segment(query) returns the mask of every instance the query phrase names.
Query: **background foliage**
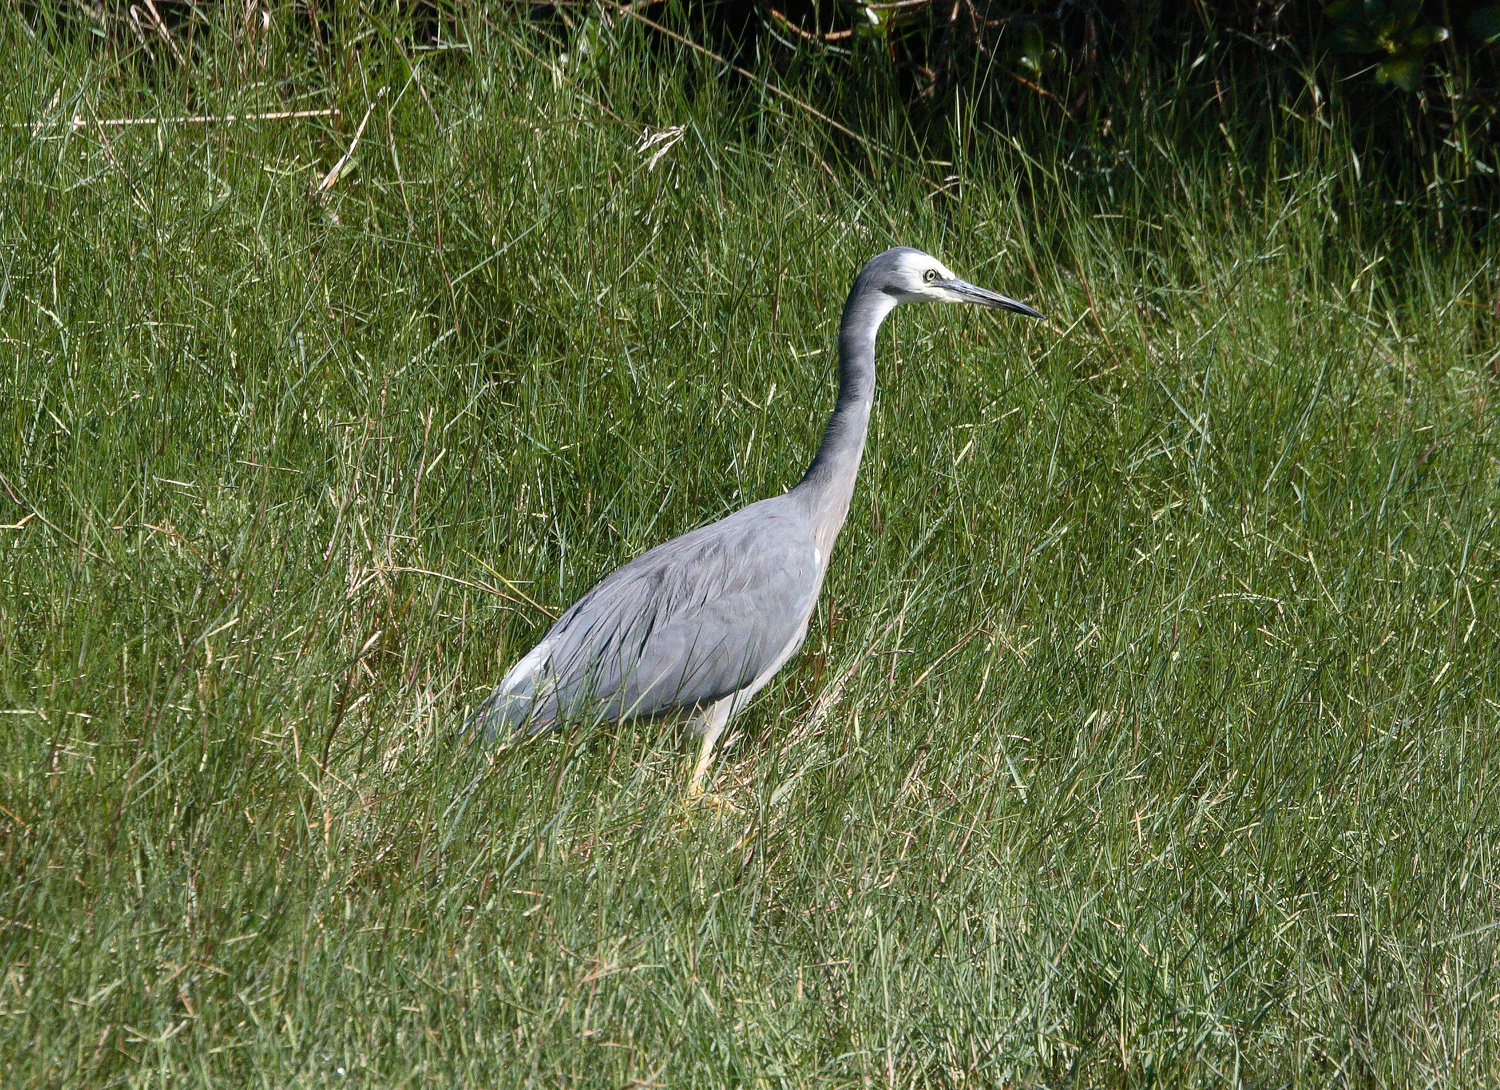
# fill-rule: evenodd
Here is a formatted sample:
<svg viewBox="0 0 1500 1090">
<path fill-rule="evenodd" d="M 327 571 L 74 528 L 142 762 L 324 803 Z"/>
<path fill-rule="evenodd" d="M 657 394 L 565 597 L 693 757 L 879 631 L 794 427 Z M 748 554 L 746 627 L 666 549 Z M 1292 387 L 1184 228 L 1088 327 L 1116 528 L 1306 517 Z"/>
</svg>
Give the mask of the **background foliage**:
<svg viewBox="0 0 1500 1090">
<path fill-rule="evenodd" d="M 1235 50 L 1100 74 L 1085 109 L 1008 80 L 995 108 L 912 109 L 897 68 L 764 55 L 740 76 L 635 19 L 592 9 L 334 9 L 256 5 L 175 18 L 165 8 L 4 10 L 0 123 L 0 1068 L 8 1085 L 1075 1085 L 1477 1086 L 1500 1082 L 1496 827 L 1497 607 L 1496 250 L 1466 187 L 1421 182 L 1462 149 L 1380 159 L 1364 110 L 1437 117 L 1430 93 L 1358 79 L 1276 84 Z M 1043 308 L 1041 325 L 953 310 L 902 310 L 881 338 L 881 390 L 860 488 L 805 652 L 746 715 L 721 764 L 718 808 L 684 808 L 678 739 L 646 728 L 582 731 L 489 757 L 459 745 L 457 725 L 556 610 L 629 555 L 796 480 L 831 402 L 837 307 L 860 260 L 896 241 L 928 247 L 971 278 Z"/>
<path fill-rule="evenodd" d="M 942 0 L 639 0 L 527 0 L 508 8 L 585 54 L 603 25 L 631 14 L 676 26 L 720 58 L 722 77 L 731 64 L 773 72 L 802 86 L 824 112 L 858 125 L 869 110 L 903 109 L 903 138 L 931 154 L 944 155 L 951 122 L 966 110 L 997 126 L 1021 105 L 1045 111 L 1058 133 L 1084 134 L 1128 123 L 1136 100 L 1170 88 L 1197 104 L 1201 123 L 1228 124 L 1237 131 L 1236 153 L 1256 158 L 1265 154 L 1270 120 L 1286 111 L 1345 126 L 1352 149 L 1405 198 L 1436 201 L 1471 215 L 1492 207 L 1496 195 L 1495 113 L 1500 97 L 1500 5 L 1487 0 Z M 299 48 L 328 59 L 379 33 L 427 46 L 461 24 L 463 7 L 437 0 L 406 0 L 349 7 L 310 0 L 289 6 L 254 0 L 238 9 L 164 0 L 136 4 L 87 0 L 63 8 L 20 4 L 24 19 L 96 38 L 112 59 L 150 68 L 201 62 L 223 32 L 252 42 L 272 33 L 296 32 Z"/>
<path fill-rule="evenodd" d="M 752 7 L 708 4 L 709 24 L 777 62 L 814 50 L 835 85 L 863 84 L 862 68 L 883 62 L 894 72 L 904 97 L 923 116 L 952 114 L 961 104 L 987 115 L 1004 115 L 1029 95 L 1051 103 L 1054 122 L 1063 132 L 1117 115 L 1119 98 L 1132 99 L 1166 83 L 1196 98 L 1205 115 L 1252 133 L 1280 110 L 1322 112 L 1329 98 L 1342 98 L 1357 150 L 1374 153 L 1412 188 L 1481 182 L 1487 200 L 1496 165 L 1493 152 L 1500 8 L 1481 0 L 1334 0 L 1326 4 L 1280 0 L 1126 3 L 1037 0 L 912 0 L 864 5 L 841 0 L 761 0 Z"/>
</svg>

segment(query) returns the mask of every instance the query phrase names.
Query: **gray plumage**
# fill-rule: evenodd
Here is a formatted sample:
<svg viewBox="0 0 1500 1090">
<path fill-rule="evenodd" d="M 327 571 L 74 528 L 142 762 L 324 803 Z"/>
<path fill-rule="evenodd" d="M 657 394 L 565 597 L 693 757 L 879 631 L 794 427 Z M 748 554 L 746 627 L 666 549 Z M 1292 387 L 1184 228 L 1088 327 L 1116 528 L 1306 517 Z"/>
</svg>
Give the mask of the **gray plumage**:
<svg viewBox="0 0 1500 1090">
<path fill-rule="evenodd" d="M 844 308 L 839 335 L 839 397 L 814 460 L 800 483 L 782 495 L 758 501 L 718 521 L 659 545 L 602 579 L 559 618 L 539 644 L 510 671 L 469 720 L 489 740 L 521 730 L 540 731 L 566 720 L 691 717 L 704 739 L 689 791 L 699 791 L 716 741 L 727 723 L 802 646 L 838 532 L 847 516 L 865 440 L 875 385 L 874 340 L 883 320 L 899 303 L 921 301 L 973 303 L 1042 317 L 1028 306 L 957 279 L 936 258 L 903 246 L 875 256 L 859 272 Z"/>
</svg>

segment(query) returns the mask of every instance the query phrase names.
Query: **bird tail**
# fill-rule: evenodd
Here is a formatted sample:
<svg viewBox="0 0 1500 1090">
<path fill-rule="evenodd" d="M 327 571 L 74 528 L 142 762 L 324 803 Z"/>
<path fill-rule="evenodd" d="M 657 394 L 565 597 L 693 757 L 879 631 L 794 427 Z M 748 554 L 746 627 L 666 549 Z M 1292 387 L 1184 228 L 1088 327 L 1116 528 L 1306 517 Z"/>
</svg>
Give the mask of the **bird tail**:
<svg viewBox="0 0 1500 1090">
<path fill-rule="evenodd" d="M 510 693 L 501 687 L 493 691 L 466 720 L 463 729 L 463 738 L 466 745 L 501 746 L 549 732 L 557 728 L 556 717 L 545 714 L 547 701 L 537 699 L 533 694 Z"/>
<path fill-rule="evenodd" d="M 525 726 L 530 717 L 533 702 L 528 698 L 521 698 L 498 687 L 479 706 L 464 723 L 463 736 L 467 745 L 480 744 L 487 747 L 509 739 Z"/>
</svg>

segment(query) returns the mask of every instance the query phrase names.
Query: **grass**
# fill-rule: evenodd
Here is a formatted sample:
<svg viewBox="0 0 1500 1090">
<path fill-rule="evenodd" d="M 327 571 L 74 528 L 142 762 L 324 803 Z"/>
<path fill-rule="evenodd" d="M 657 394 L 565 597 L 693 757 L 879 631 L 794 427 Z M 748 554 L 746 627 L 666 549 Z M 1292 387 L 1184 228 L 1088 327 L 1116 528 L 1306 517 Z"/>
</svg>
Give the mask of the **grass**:
<svg viewBox="0 0 1500 1090">
<path fill-rule="evenodd" d="M 1497 736 L 1497 443 L 1493 238 L 1374 186 L 1325 114 L 1205 115 L 1170 87 L 1122 103 L 1113 129 L 1059 139 L 1039 103 L 1007 128 L 958 129 L 951 163 L 920 164 L 842 145 L 796 107 L 737 90 L 635 26 L 603 26 L 582 58 L 509 17 L 458 25 L 463 50 L 413 54 L 382 35 L 313 57 L 282 20 L 258 43 L 221 27 L 196 70 L 112 59 L 85 35 L 30 39 L 14 9 L 3 18 L 11 76 L 0 96 L 0 705 L 0 1070 L 9 1086 L 324 1085 L 1478 1086 L 1500 1083 Z M 936 251 L 963 276 L 1037 304 L 1050 322 L 908 307 L 882 333 L 880 392 L 861 481 L 805 651 L 745 716 L 717 768 L 723 810 L 684 811 L 681 739 L 627 727 L 551 737 L 489 761 L 459 744 L 461 719 L 565 604 L 630 555 L 796 481 L 831 406 L 837 308 L 862 258 L 899 241 Z M 316 109 L 337 118 L 75 130 L 67 120 Z M 312 197 L 371 107 L 352 169 Z M 657 162 L 638 148 L 645 127 L 683 130 Z M 897 145 L 897 123 L 870 110 L 867 129 Z"/>
</svg>

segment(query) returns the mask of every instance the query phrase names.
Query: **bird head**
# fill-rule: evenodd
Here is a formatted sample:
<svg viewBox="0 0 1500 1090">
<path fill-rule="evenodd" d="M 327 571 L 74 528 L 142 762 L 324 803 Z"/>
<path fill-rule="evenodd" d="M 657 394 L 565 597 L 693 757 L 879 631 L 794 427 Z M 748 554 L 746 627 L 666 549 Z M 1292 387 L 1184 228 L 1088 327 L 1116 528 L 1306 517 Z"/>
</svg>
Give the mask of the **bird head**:
<svg viewBox="0 0 1500 1090">
<path fill-rule="evenodd" d="M 898 247 L 886 251 L 872 259 L 861 272 L 861 279 L 870 278 L 871 286 L 878 288 L 899 303 L 924 302 L 941 302 L 977 305 L 1007 310 L 1041 319 L 1042 314 L 1029 306 L 961 279 L 937 259 L 919 250 L 908 247 Z"/>
</svg>

